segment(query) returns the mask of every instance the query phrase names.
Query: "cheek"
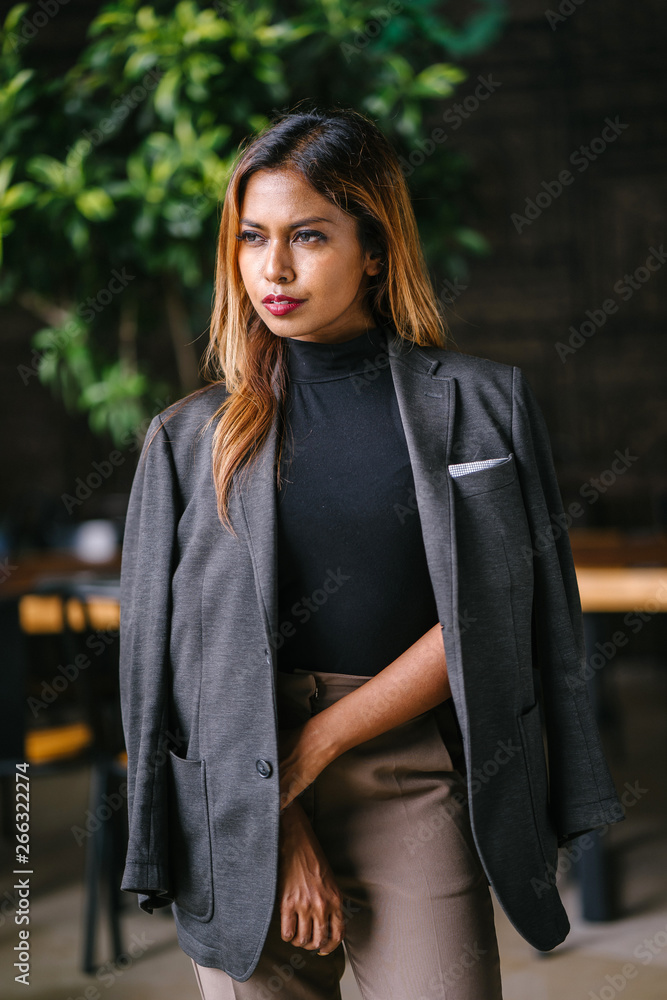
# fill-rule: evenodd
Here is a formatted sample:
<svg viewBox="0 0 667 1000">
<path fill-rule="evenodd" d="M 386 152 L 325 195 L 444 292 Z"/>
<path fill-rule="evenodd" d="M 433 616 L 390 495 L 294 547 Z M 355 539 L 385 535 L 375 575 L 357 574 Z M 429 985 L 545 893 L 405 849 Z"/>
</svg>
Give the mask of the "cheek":
<svg viewBox="0 0 667 1000">
<path fill-rule="evenodd" d="M 326 288 L 330 294 L 341 298 L 356 291 L 361 279 L 362 269 L 355 257 L 339 254 L 330 255 L 322 255 L 319 260 L 313 262 L 313 266 L 309 271 L 310 275 L 317 284 Z"/>
<path fill-rule="evenodd" d="M 253 286 L 257 281 L 257 261 L 253 261 L 247 254 L 240 252 L 238 258 L 238 265 L 241 278 L 249 293 L 252 293 Z"/>
</svg>

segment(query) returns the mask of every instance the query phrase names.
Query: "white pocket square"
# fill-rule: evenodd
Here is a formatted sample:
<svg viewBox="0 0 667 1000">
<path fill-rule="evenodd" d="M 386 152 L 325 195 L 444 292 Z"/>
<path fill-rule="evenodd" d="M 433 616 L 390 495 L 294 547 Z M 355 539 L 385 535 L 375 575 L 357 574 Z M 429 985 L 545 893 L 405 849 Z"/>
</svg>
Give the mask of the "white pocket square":
<svg viewBox="0 0 667 1000">
<path fill-rule="evenodd" d="M 505 456 L 500 458 L 495 458 L 483 460 L 464 463 L 452 464 L 448 466 L 448 471 L 452 477 L 459 477 L 474 472 L 489 468 L 509 461 L 509 456 Z"/>
</svg>

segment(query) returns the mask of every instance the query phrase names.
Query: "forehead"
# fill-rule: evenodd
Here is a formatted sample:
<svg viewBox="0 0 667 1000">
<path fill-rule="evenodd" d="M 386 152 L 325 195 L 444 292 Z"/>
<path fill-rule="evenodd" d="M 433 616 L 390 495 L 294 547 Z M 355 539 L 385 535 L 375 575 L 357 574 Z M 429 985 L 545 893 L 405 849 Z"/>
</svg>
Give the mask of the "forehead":
<svg viewBox="0 0 667 1000">
<path fill-rule="evenodd" d="M 242 216 L 255 218 L 259 213 L 269 213 L 275 221 L 291 218 L 302 218 L 307 214 L 319 214 L 339 223 L 343 222 L 346 216 L 339 208 L 321 194 L 298 172 L 285 169 L 262 169 L 252 174 L 247 183 L 241 208 Z"/>
</svg>

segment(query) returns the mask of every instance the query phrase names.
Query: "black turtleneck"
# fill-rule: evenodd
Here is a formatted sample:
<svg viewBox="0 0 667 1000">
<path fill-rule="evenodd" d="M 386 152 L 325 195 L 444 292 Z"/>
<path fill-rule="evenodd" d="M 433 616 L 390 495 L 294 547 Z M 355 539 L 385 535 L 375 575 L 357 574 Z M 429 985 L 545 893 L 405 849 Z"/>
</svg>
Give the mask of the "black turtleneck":
<svg viewBox="0 0 667 1000">
<path fill-rule="evenodd" d="M 287 432 L 281 464 L 282 487 L 278 494 L 278 542 L 279 636 L 275 637 L 278 670 L 290 672 L 297 668 L 372 676 L 386 667 L 438 621 L 416 504 L 412 471 L 387 354 L 387 327 L 377 327 L 347 341 L 329 344 L 288 338 L 289 387 L 286 414 Z"/>
</svg>

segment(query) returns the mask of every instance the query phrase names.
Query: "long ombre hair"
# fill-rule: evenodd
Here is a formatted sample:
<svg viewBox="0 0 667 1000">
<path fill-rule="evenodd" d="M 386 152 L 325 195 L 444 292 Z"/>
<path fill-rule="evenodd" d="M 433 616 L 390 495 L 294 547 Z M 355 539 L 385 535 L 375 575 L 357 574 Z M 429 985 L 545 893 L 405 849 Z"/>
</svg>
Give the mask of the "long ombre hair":
<svg viewBox="0 0 667 1000">
<path fill-rule="evenodd" d="M 198 393 L 224 383 L 228 395 L 204 427 L 202 433 L 213 423 L 212 464 L 220 522 L 235 535 L 227 510 L 234 475 L 256 457 L 271 428 L 277 409 L 281 418 L 276 467 L 277 485 L 280 489 L 280 461 L 285 435 L 282 419 L 287 389 L 287 342 L 274 334 L 257 314 L 244 287 L 238 263 L 238 233 L 244 195 L 249 178 L 258 170 L 282 168 L 298 172 L 321 194 L 355 220 L 362 254 L 369 250 L 380 255 L 382 266 L 379 273 L 369 278 L 363 303 L 378 325 L 390 322 L 401 338 L 418 345 L 445 347 L 448 334 L 425 263 L 409 193 L 396 153 L 374 122 L 354 109 L 313 109 L 282 113 L 265 128 L 242 142 L 225 195 L 217 245 L 214 298 L 209 342 L 202 361 L 202 372 L 209 382 Z"/>
</svg>

